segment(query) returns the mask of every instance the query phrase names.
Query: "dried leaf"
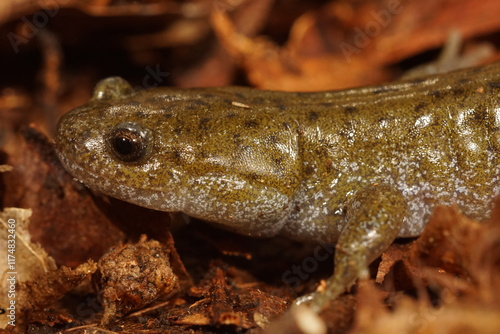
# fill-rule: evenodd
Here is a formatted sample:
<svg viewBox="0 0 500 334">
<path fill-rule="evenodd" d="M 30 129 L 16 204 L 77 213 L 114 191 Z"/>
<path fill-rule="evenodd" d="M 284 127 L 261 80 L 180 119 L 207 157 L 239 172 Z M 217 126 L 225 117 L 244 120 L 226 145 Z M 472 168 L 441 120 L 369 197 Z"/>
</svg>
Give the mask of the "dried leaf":
<svg viewBox="0 0 500 334">
<path fill-rule="evenodd" d="M 97 265 L 91 260 L 88 262 L 80 265 L 74 269 L 63 266 L 59 268 L 40 275 L 33 280 L 27 281 L 20 284 L 20 299 L 25 310 L 29 311 L 42 309 L 51 305 L 62 297 L 68 292 L 80 285 L 85 279 L 90 277 L 97 269 Z"/>
<path fill-rule="evenodd" d="M 144 234 L 137 244 L 122 245 L 112 249 L 99 260 L 98 269 L 93 278 L 93 282 L 102 297 L 104 306 L 103 325 L 113 321 L 131 311 L 143 308 L 159 298 L 166 298 L 179 290 L 179 284 L 178 279 L 172 271 L 169 260 L 169 252 L 166 247 L 155 240 L 148 240 Z"/>
<path fill-rule="evenodd" d="M 5 237 L 0 239 L 0 253 L 5 264 L 0 271 L 0 288 L 7 293 L 0 294 L 0 305 L 3 310 L 7 310 L 10 305 L 11 301 L 15 301 L 16 313 L 19 317 L 19 311 L 25 301 L 19 295 L 19 283 L 32 280 L 50 270 L 54 270 L 56 267 L 54 260 L 37 244 L 31 243 L 31 237 L 28 230 L 29 218 L 32 213 L 30 209 L 10 208 L 5 208 L 3 212 L 0 212 L 0 229 Z M 6 317 L 0 317 L 0 328 L 6 328 L 9 319 Z"/>
</svg>

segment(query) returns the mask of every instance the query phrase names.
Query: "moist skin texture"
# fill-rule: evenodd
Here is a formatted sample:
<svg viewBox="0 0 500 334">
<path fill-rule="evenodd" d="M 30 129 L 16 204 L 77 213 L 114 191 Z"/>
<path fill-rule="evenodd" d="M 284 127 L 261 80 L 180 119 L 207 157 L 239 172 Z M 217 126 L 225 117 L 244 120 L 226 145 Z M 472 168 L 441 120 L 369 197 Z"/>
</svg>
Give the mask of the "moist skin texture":
<svg viewBox="0 0 500 334">
<path fill-rule="evenodd" d="M 421 233 L 435 205 L 457 205 L 467 216 L 480 220 L 488 219 L 493 198 L 500 193 L 498 155 L 500 143 L 500 63 L 484 67 L 385 85 L 332 92 L 306 93 L 271 92 L 239 87 L 185 89 L 161 88 L 133 92 L 123 79 L 115 77 L 102 80 L 96 87 L 90 102 L 62 116 L 55 138 L 59 158 L 67 170 L 85 184 L 110 196 L 153 209 L 165 211 L 180 211 L 239 233 L 255 236 L 273 236 L 279 234 L 301 241 L 338 242 L 335 273 L 325 294 L 314 294 L 312 304 L 318 311 L 328 298 L 334 298 L 358 277 L 367 275 L 366 266 L 397 237 L 415 236 Z"/>
</svg>

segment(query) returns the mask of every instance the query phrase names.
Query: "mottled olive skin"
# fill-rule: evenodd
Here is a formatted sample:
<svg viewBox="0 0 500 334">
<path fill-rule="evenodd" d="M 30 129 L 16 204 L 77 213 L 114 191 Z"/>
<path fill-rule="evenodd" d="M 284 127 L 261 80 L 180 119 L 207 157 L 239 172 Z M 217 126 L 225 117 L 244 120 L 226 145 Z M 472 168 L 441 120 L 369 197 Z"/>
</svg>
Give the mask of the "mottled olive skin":
<svg viewBox="0 0 500 334">
<path fill-rule="evenodd" d="M 457 205 L 469 216 L 482 220 L 488 218 L 492 199 L 500 192 L 498 155 L 500 142 L 500 64 L 493 64 L 485 67 L 386 85 L 332 92 L 308 93 L 291 93 L 264 91 L 239 87 L 189 89 L 163 88 L 133 92 L 122 78 L 110 78 L 99 83 L 90 102 L 64 115 L 60 121 L 55 139 L 60 160 L 70 173 L 90 187 L 117 198 L 150 208 L 166 211 L 181 211 L 240 233 L 258 236 L 284 235 L 298 240 L 338 242 L 342 250 L 358 243 L 362 254 L 357 256 L 352 249 L 351 258 L 360 259 L 360 269 L 354 270 L 354 276 L 360 276 L 366 264 L 397 236 L 415 236 L 421 232 L 436 204 Z M 137 161 L 125 162 L 114 151 L 112 142 L 117 128 L 135 128 L 140 134 L 141 156 Z M 349 264 L 339 257 L 336 266 L 348 268 Z"/>
</svg>

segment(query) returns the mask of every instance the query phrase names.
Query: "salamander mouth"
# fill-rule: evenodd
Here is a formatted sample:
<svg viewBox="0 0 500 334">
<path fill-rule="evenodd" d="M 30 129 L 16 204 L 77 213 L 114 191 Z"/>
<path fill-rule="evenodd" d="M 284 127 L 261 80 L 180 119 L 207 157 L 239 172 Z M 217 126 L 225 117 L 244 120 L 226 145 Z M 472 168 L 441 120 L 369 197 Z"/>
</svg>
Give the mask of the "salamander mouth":
<svg viewBox="0 0 500 334">
<path fill-rule="evenodd" d="M 75 179 L 82 183 L 87 185 L 89 183 L 93 185 L 99 183 L 96 181 L 104 179 L 104 178 L 93 173 L 67 158 L 67 157 L 58 150 L 57 151 L 57 155 L 59 159 L 65 170 L 69 172 Z"/>
<path fill-rule="evenodd" d="M 115 180 L 94 173 L 71 160 L 61 152 L 57 151 L 57 154 L 62 165 L 74 178 L 89 188 L 100 192 L 108 196 L 140 206 L 156 210 L 158 209 L 156 204 L 160 195 L 154 192 L 151 192 L 145 189 L 139 189 L 123 184 L 117 184 Z M 163 211 L 174 211 L 172 210 L 160 210 Z"/>
</svg>

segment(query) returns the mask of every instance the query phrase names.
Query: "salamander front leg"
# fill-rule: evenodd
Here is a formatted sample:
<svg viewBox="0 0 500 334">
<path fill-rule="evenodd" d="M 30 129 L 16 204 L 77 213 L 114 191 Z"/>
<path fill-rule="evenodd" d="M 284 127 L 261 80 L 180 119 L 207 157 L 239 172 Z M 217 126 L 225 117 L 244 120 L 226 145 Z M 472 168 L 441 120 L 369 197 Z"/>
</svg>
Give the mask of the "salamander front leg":
<svg viewBox="0 0 500 334">
<path fill-rule="evenodd" d="M 321 311 L 328 301 L 335 299 L 355 282 L 359 278 L 365 278 L 369 276 L 368 265 L 385 251 L 398 235 L 407 210 L 407 204 L 402 195 L 398 190 L 388 185 L 380 184 L 375 184 L 366 187 L 357 192 L 353 198 L 347 203 L 346 222 L 337 243 L 335 255 L 335 267 L 333 276 L 327 280 L 325 292 L 315 292 L 299 299 L 297 303 L 306 302 L 317 312 Z"/>
</svg>

